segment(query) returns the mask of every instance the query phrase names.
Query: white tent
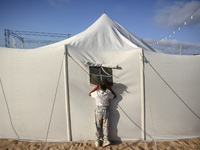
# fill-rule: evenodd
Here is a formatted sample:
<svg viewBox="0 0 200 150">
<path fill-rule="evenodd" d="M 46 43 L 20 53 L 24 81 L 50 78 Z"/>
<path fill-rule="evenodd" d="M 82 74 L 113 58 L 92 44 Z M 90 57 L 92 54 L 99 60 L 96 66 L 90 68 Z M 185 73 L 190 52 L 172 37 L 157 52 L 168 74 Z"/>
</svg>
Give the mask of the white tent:
<svg viewBox="0 0 200 150">
<path fill-rule="evenodd" d="M 111 68 L 113 81 L 114 82 L 113 89 L 118 97 L 110 102 L 110 140 L 137 140 L 170 139 L 191 138 L 200 136 L 200 132 L 199 128 L 200 124 L 200 103 L 199 99 L 200 95 L 200 80 L 199 76 L 200 70 L 200 56 L 178 56 L 162 54 L 153 49 L 144 42 L 104 14 L 96 21 L 96 22 L 83 32 L 66 40 L 50 45 L 35 49 L 20 49 L 0 48 L 0 76 L 1 80 L 0 95 L 0 138 L 9 138 L 27 140 L 69 141 L 86 140 L 94 140 L 94 115 L 95 101 L 87 95 L 93 88 L 93 84 L 90 83 L 90 67 L 86 64 L 99 65 L 106 67 Z"/>
</svg>

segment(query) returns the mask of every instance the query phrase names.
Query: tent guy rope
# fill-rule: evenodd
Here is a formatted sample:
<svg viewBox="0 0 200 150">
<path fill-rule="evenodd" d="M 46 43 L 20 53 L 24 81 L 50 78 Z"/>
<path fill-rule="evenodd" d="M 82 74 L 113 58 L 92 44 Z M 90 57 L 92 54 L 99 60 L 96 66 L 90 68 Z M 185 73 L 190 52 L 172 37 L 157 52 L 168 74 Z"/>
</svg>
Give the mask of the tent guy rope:
<svg viewBox="0 0 200 150">
<path fill-rule="evenodd" d="M 169 88 L 178 98 L 193 114 L 200 120 L 200 116 L 197 115 L 184 101 L 175 91 L 166 81 L 159 73 L 148 60 L 144 55 L 144 60 L 146 63 L 150 65 L 150 66 L 155 72 L 162 80 Z"/>
<path fill-rule="evenodd" d="M 157 146 L 156 133 L 154 123 L 152 110 L 151 103 L 149 96 L 148 90 L 149 92 L 148 87 L 146 91 L 147 91 L 147 97 L 149 101 L 149 108 L 151 117 L 153 130 L 154 132 L 155 146 L 156 150 L 157 150 Z"/>
<path fill-rule="evenodd" d="M 4 89 L 1 79 L 1 78 L 0 76 L 0 81 L 3 94 L 5 102 L 6 102 L 6 104 L 8 112 L 11 125 L 13 130 L 17 136 L 18 140 L 20 140 L 18 133 L 17 133 L 15 128 L 13 124 L 12 118 L 9 106 L 7 100 Z"/>
<path fill-rule="evenodd" d="M 43 150 L 45 150 L 46 144 L 48 137 L 50 129 L 52 119 L 53 115 L 54 109 L 55 104 L 58 91 L 58 88 L 60 80 L 62 70 L 63 66 L 63 61 L 64 57 L 63 55 L 62 62 L 60 68 L 59 74 L 56 87 L 54 98 L 52 107 L 50 117 L 47 131 L 45 140 Z"/>
<path fill-rule="evenodd" d="M 86 74 L 90 75 L 91 74 L 87 72 L 75 59 L 68 53 L 67 55 L 81 68 Z M 96 83 L 98 84 L 98 81 L 94 78 L 91 76 Z M 101 76 L 108 76 L 106 75 L 98 75 Z M 92 75 L 93 75 L 93 74 L 92 73 Z"/>
</svg>

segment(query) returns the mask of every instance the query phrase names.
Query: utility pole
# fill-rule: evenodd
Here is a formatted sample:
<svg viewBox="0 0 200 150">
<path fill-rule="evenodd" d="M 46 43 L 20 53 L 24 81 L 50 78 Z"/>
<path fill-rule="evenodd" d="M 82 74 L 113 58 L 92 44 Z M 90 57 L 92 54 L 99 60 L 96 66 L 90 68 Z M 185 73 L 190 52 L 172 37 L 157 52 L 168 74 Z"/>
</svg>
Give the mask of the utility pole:
<svg viewBox="0 0 200 150">
<path fill-rule="evenodd" d="M 5 42 L 5 47 L 10 47 L 10 31 L 6 29 L 4 30 Z"/>
<path fill-rule="evenodd" d="M 10 45 L 10 35 L 19 39 L 21 44 L 21 49 L 25 48 L 24 47 L 24 38 L 23 38 L 11 30 L 6 29 L 4 30 L 5 40 L 5 47 L 8 47 L 9 49 Z"/>
</svg>

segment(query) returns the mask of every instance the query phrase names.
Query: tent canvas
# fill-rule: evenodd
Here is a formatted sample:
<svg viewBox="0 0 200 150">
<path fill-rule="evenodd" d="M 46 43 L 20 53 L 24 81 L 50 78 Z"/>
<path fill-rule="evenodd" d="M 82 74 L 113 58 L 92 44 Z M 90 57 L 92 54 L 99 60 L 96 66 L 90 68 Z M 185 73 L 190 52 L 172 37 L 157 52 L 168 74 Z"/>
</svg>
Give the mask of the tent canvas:
<svg viewBox="0 0 200 150">
<path fill-rule="evenodd" d="M 145 65 L 145 86 L 146 96 L 147 132 L 151 135 L 153 135 L 155 129 L 156 138 L 161 139 L 175 139 L 190 138 L 199 137 L 200 114 L 199 109 L 200 105 L 199 100 L 200 93 L 198 92 L 200 80 L 199 76 L 200 70 L 200 56 L 193 56 L 167 55 L 159 53 L 151 53 L 145 52 L 145 56 L 149 63 Z"/>
<path fill-rule="evenodd" d="M 0 126 L 0 138 L 10 138 L 28 140 L 44 140 L 48 137 L 48 141 L 90 140 L 94 139 L 94 115 L 95 101 L 87 95 L 94 86 L 89 82 L 89 67 L 84 63 L 89 62 L 96 64 L 103 64 L 115 66 L 119 66 L 119 68 L 113 68 L 113 80 L 114 84 L 113 89 L 118 97 L 110 102 L 110 140 L 134 140 L 171 139 L 199 137 L 200 133 L 198 127 L 200 124 L 200 112 L 198 108 L 200 104 L 198 98 L 200 94 L 198 90 L 200 86 L 198 77 L 200 72 L 199 66 L 200 62 L 200 56 L 180 56 L 166 55 L 158 52 L 149 46 L 143 41 L 114 21 L 104 13 L 96 22 L 87 29 L 79 34 L 66 40 L 47 46 L 35 49 L 23 49 L 0 48 L 0 75 L 1 79 L 0 102 L 0 120 L 3 120 Z M 143 56 L 145 56 L 149 63 L 143 63 Z M 16 133 L 12 130 L 12 124 L 15 129 Z"/>
</svg>

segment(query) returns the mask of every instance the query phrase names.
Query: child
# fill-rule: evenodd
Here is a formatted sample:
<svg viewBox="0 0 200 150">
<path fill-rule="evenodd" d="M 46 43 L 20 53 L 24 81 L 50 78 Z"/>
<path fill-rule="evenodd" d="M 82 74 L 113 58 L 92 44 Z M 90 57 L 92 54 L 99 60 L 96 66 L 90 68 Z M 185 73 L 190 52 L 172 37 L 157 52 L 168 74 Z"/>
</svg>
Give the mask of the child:
<svg viewBox="0 0 200 150">
<path fill-rule="evenodd" d="M 109 116 L 109 100 L 115 98 L 116 96 L 114 92 L 112 91 L 111 87 L 108 87 L 106 83 L 106 82 L 101 83 L 103 84 L 97 85 L 96 85 L 94 89 L 89 93 L 89 96 L 94 97 L 96 101 L 95 118 L 95 125 L 96 129 L 95 131 L 96 139 L 95 143 L 96 147 L 100 146 L 100 141 L 99 143 L 100 137 L 100 133 L 102 129 L 103 131 L 103 147 L 109 145 L 110 143 L 110 141 L 108 139 L 108 134 Z M 103 122 L 103 129 L 102 126 L 102 120 Z M 101 89 L 98 89 L 99 88 Z"/>
</svg>

